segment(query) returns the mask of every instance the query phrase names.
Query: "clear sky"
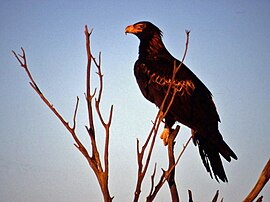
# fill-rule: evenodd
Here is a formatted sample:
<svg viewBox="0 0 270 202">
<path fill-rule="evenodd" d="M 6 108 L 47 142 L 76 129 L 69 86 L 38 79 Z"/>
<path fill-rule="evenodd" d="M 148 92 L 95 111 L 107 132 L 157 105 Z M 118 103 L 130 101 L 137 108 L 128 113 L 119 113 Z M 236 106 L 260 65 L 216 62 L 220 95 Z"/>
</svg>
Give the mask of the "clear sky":
<svg viewBox="0 0 270 202">
<path fill-rule="evenodd" d="M 189 49 L 185 62 L 212 92 L 221 118 L 220 130 L 225 140 L 237 154 L 239 160 L 228 163 L 224 161 L 224 166 L 229 180 L 228 184 L 218 183 L 210 178 L 202 164 L 196 147 L 191 143 L 177 167 L 176 176 L 179 190 L 182 201 L 187 201 L 187 189 L 193 190 L 194 201 L 210 201 L 218 189 L 225 201 L 241 201 L 253 187 L 263 167 L 270 156 L 270 135 L 269 131 L 270 109 L 270 22 L 270 0 L 254 1 L 140 1 L 10 1 L 0 1 L 0 89 L 1 93 L 0 118 L 0 201 L 28 202 L 35 201 L 61 201 L 70 202 L 103 201 L 95 176 L 83 157 L 73 145 L 73 141 L 70 135 L 29 86 L 27 77 L 12 54 L 10 50 L 20 51 L 21 46 L 25 48 L 29 67 L 41 90 L 68 121 L 72 121 L 72 115 L 77 95 L 81 98 L 78 115 L 78 134 L 85 144 L 89 144 L 84 127 L 87 123 L 84 97 L 85 87 L 86 56 L 85 47 L 84 24 L 94 29 L 92 40 L 92 50 L 95 55 L 101 50 L 105 85 L 102 107 L 103 112 L 107 113 L 111 104 L 115 106 L 110 145 L 110 190 L 116 201 L 131 201 L 135 188 L 137 168 L 136 159 L 136 138 L 144 140 L 158 109 L 142 97 L 133 75 L 133 64 L 137 58 L 138 46 L 138 39 L 131 35 L 126 36 L 123 31 L 127 25 L 143 20 L 151 21 L 163 31 L 165 45 L 175 57 L 181 58 L 185 47 L 185 29 L 191 30 Z M 149 177 L 156 161 L 160 175 L 160 168 L 167 168 L 166 149 L 158 138 L 146 181 L 143 187 L 142 200 L 149 190 Z M 178 154 L 191 132 L 183 126 L 177 138 L 176 152 Z M 169 197 L 167 185 L 165 185 L 158 196 L 157 201 L 167 201 Z M 270 200 L 270 185 L 268 184 L 262 193 L 266 202 Z M 103 129 L 98 125 L 98 143 L 103 144 Z M 93 85 L 97 85 L 97 79 L 93 79 Z"/>
</svg>

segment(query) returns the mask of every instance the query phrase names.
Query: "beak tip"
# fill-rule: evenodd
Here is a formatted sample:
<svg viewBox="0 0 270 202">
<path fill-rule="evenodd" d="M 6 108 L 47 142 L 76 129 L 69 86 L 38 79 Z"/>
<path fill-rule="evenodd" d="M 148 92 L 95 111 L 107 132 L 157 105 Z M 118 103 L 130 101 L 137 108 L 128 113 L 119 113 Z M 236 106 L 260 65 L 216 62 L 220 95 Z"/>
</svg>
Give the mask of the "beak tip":
<svg viewBox="0 0 270 202">
<path fill-rule="evenodd" d="M 132 32 L 133 30 L 133 25 L 130 25 L 126 27 L 125 30 L 125 35 L 127 35 L 129 33 L 134 33 Z"/>
</svg>

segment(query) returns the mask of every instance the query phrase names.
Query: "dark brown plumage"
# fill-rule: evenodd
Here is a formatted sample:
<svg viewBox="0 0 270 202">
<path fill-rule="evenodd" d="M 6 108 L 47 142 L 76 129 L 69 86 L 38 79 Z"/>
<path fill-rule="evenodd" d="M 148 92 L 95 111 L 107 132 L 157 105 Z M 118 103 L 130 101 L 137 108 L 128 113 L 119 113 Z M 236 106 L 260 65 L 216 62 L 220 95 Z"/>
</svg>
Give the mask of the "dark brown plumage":
<svg viewBox="0 0 270 202">
<path fill-rule="evenodd" d="M 220 156 L 221 154 L 227 161 L 231 161 L 231 158 L 237 159 L 236 155 L 224 141 L 218 129 L 218 123 L 220 119 L 213 101 L 211 92 L 186 65 L 183 64 L 176 75 L 173 87 L 177 89 L 177 93 L 168 113 L 165 118 L 165 128 L 171 129 L 175 122 L 177 121 L 191 128 L 195 145 L 198 145 L 200 155 L 204 165 L 212 178 L 212 171 L 217 181 L 222 180 L 224 183 L 228 181 L 224 170 Z M 181 63 L 171 55 L 165 47 L 162 41 L 162 33 L 159 28 L 149 22 L 143 21 L 127 27 L 125 32 L 134 34 L 140 39 L 139 52 L 139 57 L 134 66 L 134 73 L 140 89 L 145 98 L 160 107 L 165 95 L 172 77 L 175 61 L 177 66 Z"/>
</svg>

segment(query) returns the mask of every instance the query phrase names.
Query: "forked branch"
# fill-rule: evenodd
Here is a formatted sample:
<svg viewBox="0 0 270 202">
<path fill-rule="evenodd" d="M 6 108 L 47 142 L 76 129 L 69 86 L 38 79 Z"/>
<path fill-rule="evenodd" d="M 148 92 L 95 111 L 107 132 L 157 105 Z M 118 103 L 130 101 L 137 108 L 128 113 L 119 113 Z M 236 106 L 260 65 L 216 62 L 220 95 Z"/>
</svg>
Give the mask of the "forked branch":
<svg viewBox="0 0 270 202">
<path fill-rule="evenodd" d="M 96 62 L 94 58 L 91 53 L 90 44 L 90 36 L 92 32 L 88 32 L 87 26 L 85 26 L 86 45 L 87 57 L 87 64 L 86 93 L 85 95 L 87 103 L 88 111 L 89 127 L 85 126 L 90 137 L 92 148 L 92 154 L 90 155 L 87 150 L 82 143 L 78 138 L 76 132 L 76 120 L 79 102 L 79 98 L 77 97 L 76 103 L 73 116 L 73 124 L 72 128 L 69 124 L 47 99 L 43 94 L 39 88 L 31 74 L 27 64 L 25 51 L 21 47 L 22 55 L 18 54 L 14 51 L 12 51 L 18 61 L 23 68 L 26 72 L 29 78 L 31 87 L 35 90 L 42 100 L 57 117 L 70 133 L 75 141 L 74 145 L 85 157 L 96 176 L 100 186 L 103 196 L 105 202 L 111 202 L 113 198 L 110 196 L 108 184 L 109 168 L 109 143 L 110 127 L 112 119 L 113 111 L 113 106 L 111 106 L 110 112 L 109 119 L 108 123 L 105 123 L 99 107 L 102 95 L 103 82 L 102 78 L 103 76 L 101 73 L 101 64 Z M 104 159 L 105 169 L 103 169 L 99 153 L 95 139 L 95 129 L 93 113 L 92 101 L 96 94 L 96 90 L 95 88 L 93 94 L 91 94 L 91 64 L 92 58 L 98 70 L 98 74 L 100 83 L 100 87 L 98 97 L 96 100 L 96 111 L 104 127 L 105 133 L 105 140 Z M 99 61 L 101 61 L 101 57 L 99 55 Z"/>
<path fill-rule="evenodd" d="M 167 171 L 163 170 L 163 174 L 161 176 L 159 181 L 153 190 L 153 188 L 152 188 L 147 198 L 147 202 L 148 200 L 149 202 L 154 200 L 157 194 L 162 187 L 165 182 L 167 181 L 168 183 L 171 195 L 172 202 L 176 202 L 180 201 L 180 200 L 175 180 L 175 168 L 179 162 L 183 154 L 186 149 L 192 138 L 191 136 L 183 146 L 182 150 L 175 161 L 174 152 L 175 139 L 179 131 L 180 127 L 178 125 L 170 135 L 168 139 L 168 153 L 169 165 Z M 154 187 L 154 181 L 152 178 L 151 183 L 151 187 Z"/>
<path fill-rule="evenodd" d="M 73 126 L 72 128 L 69 124 L 54 107 L 49 101 L 43 94 L 36 83 L 32 76 L 30 71 L 29 70 L 26 60 L 26 56 L 25 52 L 23 48 L 21 48 L 22 52 L 22 55 L 18 54 L 14 51 L 12 51 L 18 61 L 26 72 L 30 80 L 30 82 L 29 82 L 31 86 L 36 92 L 40 97 L 42 100 L 50 109 L 57 117 L 66 128 L 71 134 L 76 143 L 76 147 L 81 149 L 85 147 L 83 145 L 77 137 L 76 132 L 75 134 L 76 122 L 76 116 L 78 107 L 79 99 L 77 96 L 77 100 L 73 118 Z M 86 155 L 87 151 L 86 153 L 83 155 Z"/>
<path fill-rule="evenodd" d="M 108 184 L 109 168 L 109 143 L 110 127 L 112 119 L 113 111 L 113 104 L 111 107 L 110 112 L 109 119 L 108 123 L 105 123 L 100 108 L 100 103 L 102 95 L 103 89 L 103 76 L 101 72 L 101 54 L 99 54 L 99 62 L 97 62 L 91 53 L 90 42 L 90 37 L 93 31 L 92 29 L 89 33 L 87 25 L 85 28 L 86 43 L 87 59 L 87 75 L 86 82 L 87 80 L 86 87 L 87 90 L 86 95 L 86 99 L 88 107 L 88 112 L 89 122 L 90 128 L 86 127 L 90 137 L 92 145 L 92 154 L 99 172 L 95 173 L 98 179 L 103 195 L 105 201 L 112 201 L 113 198 L 110 196 Z M 104 170 L 101 162 L 100 157 L 95 138 L 95 133 L 94 122 L 92 102 L 94 95 L 95 97 L 96 89 L 94 91 L 93 95 L 91 95 L 91 67 L 92 59 L 98 71 L 99 81 L 100 88 L 99 89 L 98 98 L 94 100 L 96 101 L 95 104 L 96 111 L 105 131 L 105 136 L 104 157 L 103 159 L 105 167 Z"/>
</svg>

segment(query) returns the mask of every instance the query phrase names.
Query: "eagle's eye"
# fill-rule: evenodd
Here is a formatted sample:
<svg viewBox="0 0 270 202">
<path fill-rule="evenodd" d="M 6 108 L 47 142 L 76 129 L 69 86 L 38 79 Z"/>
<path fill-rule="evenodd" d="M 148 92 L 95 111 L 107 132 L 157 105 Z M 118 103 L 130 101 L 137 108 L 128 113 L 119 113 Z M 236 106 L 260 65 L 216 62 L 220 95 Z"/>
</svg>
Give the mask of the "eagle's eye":
<svg viewBox="0 0 270 202">
<path fill-rule="evenodd" d="M 143 29 L 147 26 L 144 24 L 140 24 L 138 25 L 140 29 Z"/>
</svg>

